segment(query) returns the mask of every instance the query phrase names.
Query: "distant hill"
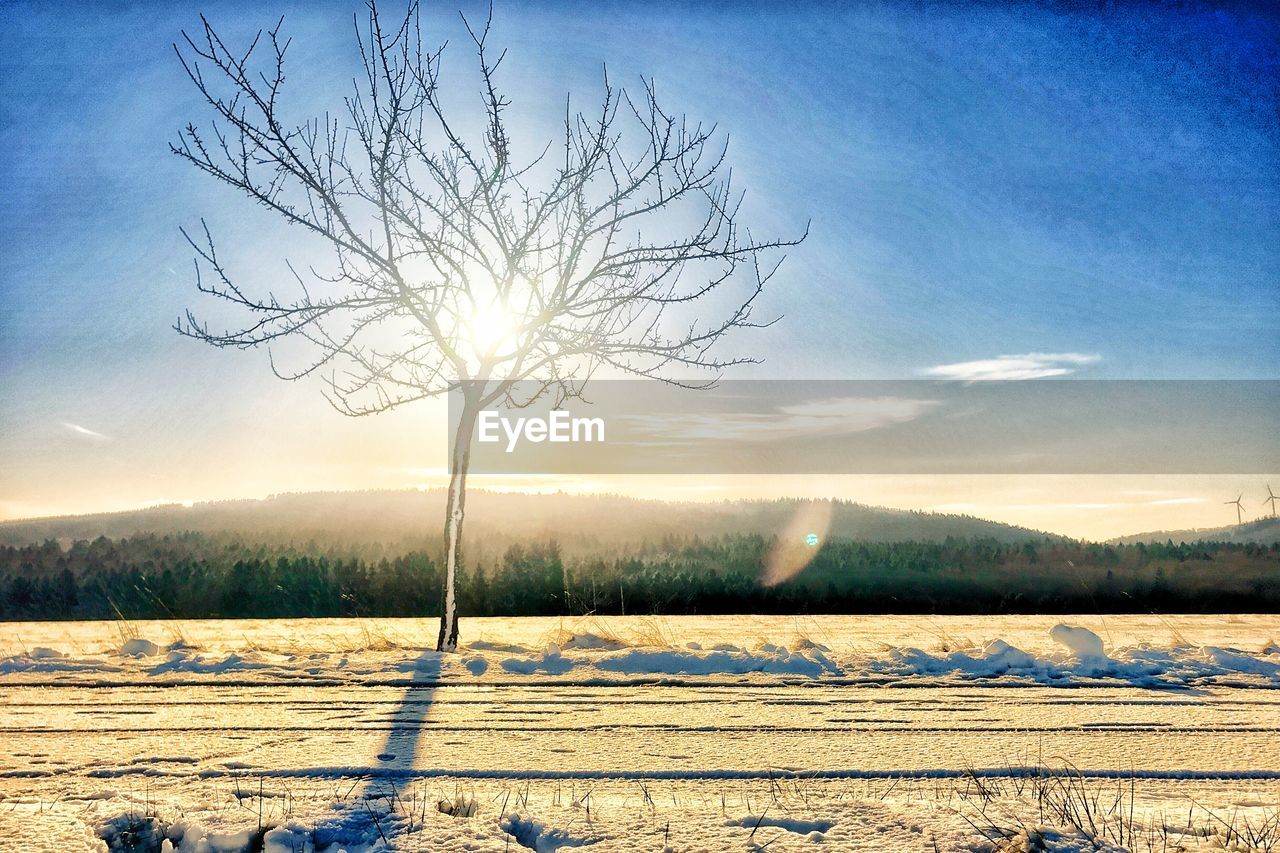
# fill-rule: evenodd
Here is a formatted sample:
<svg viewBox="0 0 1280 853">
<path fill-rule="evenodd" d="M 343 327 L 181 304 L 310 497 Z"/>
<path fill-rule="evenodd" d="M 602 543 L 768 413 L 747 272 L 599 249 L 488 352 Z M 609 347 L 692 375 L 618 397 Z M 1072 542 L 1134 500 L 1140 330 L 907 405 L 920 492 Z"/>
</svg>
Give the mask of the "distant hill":
<svg viewBox="0 0 1280 853">
<path fill-rule="evenodd" d="M 1149 532 L 1117 538 L 1110 541 L 1119 544 L 1154 543 L 1175 542 L 1216 541 L 1232 543 L 1252 543 L 1269 545 L 1280 542 L 1280 520 L 1272 516 L 1238 525 L 1232 525 L 1221 527 Z"/>
<path fill-rule="evenodd" d="M 275 496 L 262 500 L 243 500 L 160 506 L 133 511 L 0 522 L 0 544 L 21 545 L 55 539 L 60 541 L 193 531 L 208 534 L 226 534 L 270 544 L 314 544 L 334 548 L 382 545 L 388 554 L 439 547 L 443 523 L 444 489 L 428 490 L 302 493 Z M 567 552 L 604 551 L 670 536 L 717 536 L 733 533 L 757 533 L 767 536 L 782 532 L 806 501 L 792 500 L 703 502 L 666 502 L 607 495 L 532 494 L 473 491 L 468 494 L 466 531 L 473 555 L 500 554 L 511 542 L 555 538 Z M 1049 534 L 967 516 L 895 510 L 838 501 L 834 506 L 828 536 L 875 542 L 940 541 L 948 537 L 989 538 L 1006 543 L 1046 538 Z"/>
</svg>

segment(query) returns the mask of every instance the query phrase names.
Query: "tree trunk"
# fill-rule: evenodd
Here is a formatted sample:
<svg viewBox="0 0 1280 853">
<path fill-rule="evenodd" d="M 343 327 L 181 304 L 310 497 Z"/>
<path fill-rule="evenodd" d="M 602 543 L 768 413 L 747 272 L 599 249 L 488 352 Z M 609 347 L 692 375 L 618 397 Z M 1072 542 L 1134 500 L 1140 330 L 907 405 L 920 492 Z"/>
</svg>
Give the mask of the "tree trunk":
<svg viewBox="0 0 1280 853">
<path fill-rule="evenodd" d="M 443 586 L 441 619 L 437 650 L 444 652 L 456 652 L 458 635 L 456 580 L 462 557 L 462 530 L 467 476 L 473 432 L 478 412 L 469 397 L 465 403 L 456 431 L 452 458 L 450 482 L 447 497 L 445 528 L 445 568 Z"/>
</svg>

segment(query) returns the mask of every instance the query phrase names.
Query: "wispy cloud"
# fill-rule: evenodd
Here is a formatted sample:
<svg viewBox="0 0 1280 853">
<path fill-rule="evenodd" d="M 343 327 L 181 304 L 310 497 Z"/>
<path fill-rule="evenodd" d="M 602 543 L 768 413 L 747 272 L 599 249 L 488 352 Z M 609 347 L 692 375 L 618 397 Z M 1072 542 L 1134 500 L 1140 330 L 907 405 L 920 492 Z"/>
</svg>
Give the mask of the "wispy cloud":
<svg viewBox="0 0 1280 853">
<path fill-rule="evenodd" d="M 63 421 L 60 425 L 73 434 L 96 441 L 111 441 L 110 437 L 99 432 L 92 430 L 80 425 Z"/>
<path fill-rule="evenodd" d="M 1015 355 L 1002 355 L 989 359 L 939 365 L 924 369 L 921 373 L 926 376 L 953 380 L 972 381 L 995 380 L 1026 380 L 1055 377 L 1071 374 L 1080 367 L 1098 362 L 1102 358 L 1097 354 L 1075 353 L 1028 353 Z"/>
</svg>

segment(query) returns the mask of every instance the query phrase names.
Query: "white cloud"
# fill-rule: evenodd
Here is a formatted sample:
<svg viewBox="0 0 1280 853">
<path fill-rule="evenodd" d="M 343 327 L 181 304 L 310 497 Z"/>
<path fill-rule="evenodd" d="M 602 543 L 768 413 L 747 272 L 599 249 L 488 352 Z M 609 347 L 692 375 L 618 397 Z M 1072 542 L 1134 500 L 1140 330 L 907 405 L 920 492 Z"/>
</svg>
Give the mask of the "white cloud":
<svg viewBox="0 0 1280 853">
<path fill-rule="evenodd" d="M 61 426 L 76 435 L 97 441 L 111 441 L 109 437 L 99 432 L 87 428 L 80 425 L 68 422 L 61 422 Z"/>
<path fill-rule="evenodd" d="M 1073 353 L 1029 353 L 1017 355 L 1002 355 L 989 359 L 932 366 L 921 371 L 922 375 L 944 379 L 968 381 L 999 380 L 1028 380 L 1068 375 L 1082 366 L 1096 363 L 1102 359 L 1099 354 Z"/>
</svg>

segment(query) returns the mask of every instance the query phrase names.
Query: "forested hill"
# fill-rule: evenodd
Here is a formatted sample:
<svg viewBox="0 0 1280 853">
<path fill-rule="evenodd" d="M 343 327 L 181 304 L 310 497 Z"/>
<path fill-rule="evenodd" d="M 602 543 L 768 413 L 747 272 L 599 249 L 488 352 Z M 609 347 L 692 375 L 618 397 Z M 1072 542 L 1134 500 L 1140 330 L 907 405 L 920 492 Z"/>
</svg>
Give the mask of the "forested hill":
<svg viewBox="0 0 1280 853">
<path fill-rule="evenodd" d="M 1167 542 L 1180 543 L 1190 543 L 1200 541 L 1208 541 L 1236 543 L 1270 544 L 1280 542 L 1280 520 L 1275 517 L 1267 517 L 1241 524 L 1215 528 L 1203 528 L 1179 530 L 1156 531 L 1122 537 L 1112 540 L 1114 544 L 1161 543 Z"/>
<path fill-rule="evenodd" d="M 444 490 L 284 494 L 266 499 L 201 503 L 191 506 L 169 505 L 127 512 L 0 522 L 0 545 L 27 545 L 51 539 L 67 543 L 74 540 L 186 532 L 228 534 L 263 544 L 284 545 L 314 544 L 327 549 L 364 551 L 375 543 L 388 557 L 414 550 L 434 551 L 440 542 L 444 507 Z M 472 490 L 467 499 L 467 537 L 474 557 L 499 557 L 511 543 L 555 539 L 567 554 L 597 553 L 670 537 L 711 537 L 732 534 L 776 535 L 783 531 L 805 502 L 790 500 L 702 502 L 667 502 L 608 495 L 526 494 Z M 828 536 L 871 542 L 940 541 L 950 538 L 981 538 L 1009 544 L 1046 538 L 1044 533 L 966 516 L 902 511 L 838 501 L 834 506 Z"/>
<path fill-rule="evenodd" d="M 463 615 L 532 615 L 756 613 L 1280 612 L 1280 546 L 1216 543 L 1110 546 L 1053 540 L 1006 545 L 989 540 L 881 543 L 834 539 L 804 550 L 793 575 L 776 578 L 772 569 L 778 549 L 795 552 L 779 540 L 754 534 L 651 542 L 608 556 L 567 556 L 553 541 L 515 544 L 493 561 L 466 560 L 458 573 L 458 598 Z M 77 542 L 65 549 L 53 541 L 19 548 L 0 546 L 0 620 L 50 619 L 241 618 L 431 616 L 439 613 L 442 583 L 439 562 L 422 552 L 379 558 L 319 554 L 187 533 Z"/>
</svg>

